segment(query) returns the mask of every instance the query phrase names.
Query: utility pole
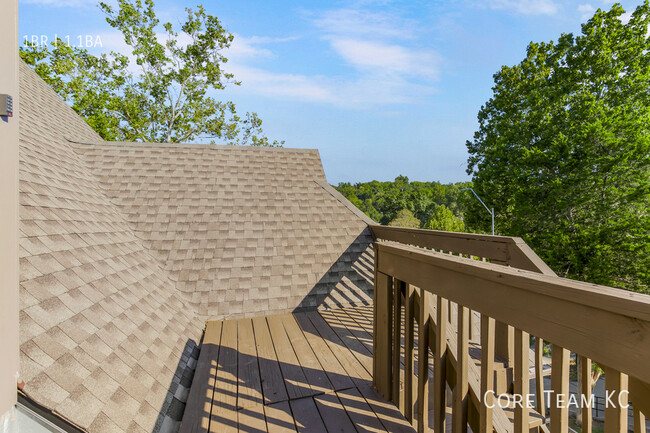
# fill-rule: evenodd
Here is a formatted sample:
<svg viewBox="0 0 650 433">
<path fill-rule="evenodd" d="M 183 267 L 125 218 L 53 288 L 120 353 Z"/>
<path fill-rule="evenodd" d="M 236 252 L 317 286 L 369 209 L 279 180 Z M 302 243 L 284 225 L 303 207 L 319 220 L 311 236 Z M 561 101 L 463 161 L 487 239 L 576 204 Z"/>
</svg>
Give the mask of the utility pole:
<svg viewBox="0 0 650 433">
<path fill-rule="evenodd" d="M 463 188 L 459 190 L 462 191 L 467 191 L 467 190 L 471 191 L 474 195 L 484 207 L 490 214 L 491 215 L 492 235 L 496 234 L 495 233 L 494 211 L 494 208 L 488 208 L 475 191 L 471 188 Z"/>
</svg>

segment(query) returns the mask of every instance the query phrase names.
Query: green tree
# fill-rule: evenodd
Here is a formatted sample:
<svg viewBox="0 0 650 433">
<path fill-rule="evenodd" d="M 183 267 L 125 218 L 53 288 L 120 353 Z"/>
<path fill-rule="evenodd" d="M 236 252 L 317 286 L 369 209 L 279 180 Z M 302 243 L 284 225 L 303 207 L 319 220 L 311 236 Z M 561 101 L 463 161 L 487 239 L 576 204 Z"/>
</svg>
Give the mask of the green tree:
<svg viewBox="0 0 650 433">
<path fill-rule="evenodd" d="M 439 205 L 436 209 L 431 217 L 424 226 L 425 229 L 448 231 L 453 232 L 463 232 L 465 229 L 465 224 L 461 219 L 455 216 L 451 210 L 444 205 Z"/>
<path fill-rule="evenodd" d="M 581 35 L 562 34 L 556 42 L 529 43 L 525 60 L 512 67 L 504 66 L 494 77 L 493 97 L 481 108 L 478 116 L 479 128 L 472 141 L 466 142 L 469 152 L 468 173 L 473 174 L 473 187 L 489 206 L 495 206 L 497 229 L 503 234 L 521 236 L 561 275 L 588 281 L 644 291 L 648 290 L 650 278 L 650 40 L 647 33 L 650 22 L 650 9 L 647 0 L 636 9 L 627 23 L 621 21 L 624 9 L 617 3 L 608 11 L 599 10 L 582 28 Z M 468 211 L 466 221 L 476 226 L 488 227 L 488 216 L 475 202 Z"/>
<path fill-rule="evenodd" d="M 222 54 L 232 44 L 233 36 L 224 29 L 218 18 L 208 14 L 201 5 L 194 10 L 187 8 L 185 21 L 176 29 L 170 22 L 161 25 L 156 16 L 153 0 L 119 0 L 117 9 L 105 3 L 99 3 L 109 25 L 120 31 L 130 50 L 131 59 L 124 53 L 93 55 L 85 49 L 69 45 L 59 39 L 49 46 L 25 45 L 20 52 L 23 59 L 106 140 L 162 142 L 186 142 L 200 139 L 212 142 L 218 140 L 231 144 L 247 144 L 265 146 L 283 144 L 276 141 L 271 142 L 263 135 L 261 119 L 254 112 L 239 116 L 233 103 L 220 101 L 209 95 L 224 88 L 228 82 L 239 85 L 232 75 L 221 69 L 228 59 Z M 179 43 L 182 37 L 186 44 Z"/>
<path fill-rule="evenodd" d="M 444 204 L 457 216 L 461 217 L 466 207 L 466 194 L 461 194 L 459 189 L 472 186 L 466 182 L 451 184 L 441 184 L 437 182 L 425 182 L 411 181 L 405 176 L 398 176 L 393 182 L 384 182 L 374 181 L 352 185 L 348 183 L 341 183 L 335 188 L 356 206 L 374 220 L 383 224 L 387 224 L 394 219 L 400 210 L 408 208 L 420 222 L 421 227 L 430 219 L 437 206 Z"/>
<path fill-rule="evenodd" d="M 395 218 L 387 224 L 390 226 L 404 227 L 411 228 L 420 228 L 420 222 L 413 214 L 410 210 L 406 209 L 401 209 L 403 210 L 398 211 Z"/>
</svg>

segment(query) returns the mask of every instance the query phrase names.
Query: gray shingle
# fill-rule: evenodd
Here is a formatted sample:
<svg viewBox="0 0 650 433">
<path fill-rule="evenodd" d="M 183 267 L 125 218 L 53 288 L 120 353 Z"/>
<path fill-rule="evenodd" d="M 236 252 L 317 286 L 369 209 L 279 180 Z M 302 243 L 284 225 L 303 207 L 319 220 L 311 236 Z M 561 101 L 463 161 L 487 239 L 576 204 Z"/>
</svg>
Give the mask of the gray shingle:
<svg viewBox="0 0 650 433">
<path fill-rule="evenodd" d="M 317 150 L 251 148 L 219 146 L 106 143 L 27 66 L 21 63 L 20 210 L 21 305 L 20 318 L 21 372 L 28 396 L 90 432 L 154 431 L 169 408 L 180 413 L 181 405 L 173 404 L 173 394 L 183 377 L 190 354 L 195 348 L 206 318 L 250 316 L 296 309 L 367 302 L 372 285 L 372 252 L 367 225 L 321 184 L 326 181 Z"/>
</svg>

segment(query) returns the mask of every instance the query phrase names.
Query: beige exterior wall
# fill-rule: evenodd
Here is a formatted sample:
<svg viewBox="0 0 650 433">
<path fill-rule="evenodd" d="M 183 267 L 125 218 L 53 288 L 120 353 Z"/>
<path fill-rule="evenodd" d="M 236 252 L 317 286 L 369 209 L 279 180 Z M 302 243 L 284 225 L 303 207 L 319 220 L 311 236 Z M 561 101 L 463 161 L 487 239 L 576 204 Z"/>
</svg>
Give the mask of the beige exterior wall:
<svg viewBox="0 0 650 433">
<path fill-rule="evenodd" d="M 18 156 L 19 141 L 18 116 L 19 105 L 18 96 L 18 0 L 3 0 L 2 9 L 0 16 L 0 94 L 8 94 L 13 97 L 14 107 L 14 117 L 8 118 L 0 117 L 0 354 L 0 416 L 9 410 L 16 402 L 16 380 L 19 367 L 19 351 L 18 320 L 19 307 L 18 292 L 19 277 L 18 268 Z"/>
</svg>

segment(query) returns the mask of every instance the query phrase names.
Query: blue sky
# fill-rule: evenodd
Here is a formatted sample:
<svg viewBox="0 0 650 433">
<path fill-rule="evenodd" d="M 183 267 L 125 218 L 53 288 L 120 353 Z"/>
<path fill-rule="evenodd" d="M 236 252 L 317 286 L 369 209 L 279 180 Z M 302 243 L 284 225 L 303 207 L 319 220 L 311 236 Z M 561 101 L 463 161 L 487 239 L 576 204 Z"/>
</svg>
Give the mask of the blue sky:
<svg viewBox="0 0 650 433">
<path fill-rule="evenodd" d="M 234 101 L 240 112 L 256 111 L 264 121 L 264 131 L 269 137 L 286 140 L 285 147 L 319 148 L 329 183 L 391 180 L 402 173 L 412 180 L 451 182 L 467 180 L 465 141 L 471 138 L 477 127 L 477 111 L 491 97 L 492 75 L 502 66 L 520 62 L 530 41 L 555 40 L 561 32 L 579 32 L 580 26 L 598 8 L 609 8 L 613 2 L 598 0 L 585 1 L 531 0 L 384 1 L 308 2 L 274 1 L 158 0 L 156 4 L 160 20 L 175 23 L 182 18 L 185 8 L 202 3 L 208 13 L 218 16 L 228 31 L 235 35 L 235 41 L 226 56 L 230 59 L 225 68 L 243 82 L 240 87 L 231 86 L 218 97 Z M 20 36 L 70 37 L 70 42 L 78 42 L 78 35 L 90 36 L 91 45 L 100 41 L 104 50 L 122 50 L 123 46 L 118 35 L 108 25 L 95 0 L 20 0 Z M 639 2 L 622 2 L 626 11 L 631 11 Z"/>
</svg>

